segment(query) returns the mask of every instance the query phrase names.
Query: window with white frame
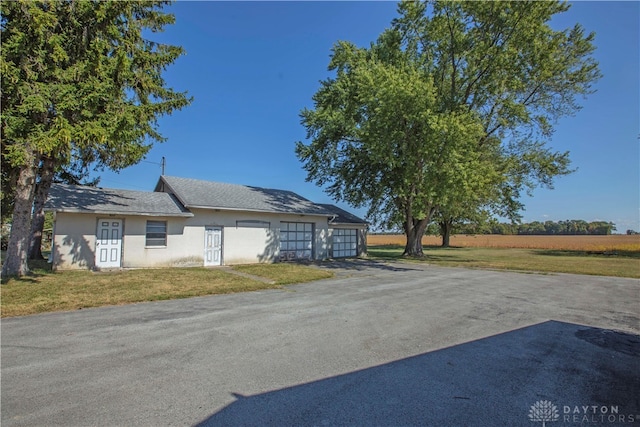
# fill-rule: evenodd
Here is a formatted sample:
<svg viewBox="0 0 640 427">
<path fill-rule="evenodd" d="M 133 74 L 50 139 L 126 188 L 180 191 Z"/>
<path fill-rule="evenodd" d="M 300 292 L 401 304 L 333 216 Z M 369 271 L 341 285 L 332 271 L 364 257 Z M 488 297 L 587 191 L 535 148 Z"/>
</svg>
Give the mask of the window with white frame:
<svg viewBox="0 0 640 427">
<path fill-rule="evenodd" d="M 166 246 L 167 242 L 167 221 L 155 221 L 149 220 L 146 224 L 146 237 L 145 246 Z"/>
<path fill-rule="evenodd" d="M 332 235 L 332 258 L 353 257 L 357 256 L 357 229 L 334 229 Z"/>
<path fill-rule="evenodd" d="M 311 259 L 313 254 L 313 223 L 289 222 L 281 222 L 280 233 L 280 257 L 283 259 Z"/>
</svg>

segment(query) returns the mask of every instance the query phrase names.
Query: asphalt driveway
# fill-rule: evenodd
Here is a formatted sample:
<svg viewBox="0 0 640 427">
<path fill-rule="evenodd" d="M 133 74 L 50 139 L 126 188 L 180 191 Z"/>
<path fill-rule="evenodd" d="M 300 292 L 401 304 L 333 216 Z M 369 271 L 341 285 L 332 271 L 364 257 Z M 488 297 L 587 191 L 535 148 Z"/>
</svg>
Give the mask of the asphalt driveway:
<svg viewBox="0 0 640 427">
<path fill-rule="evenodd" d="M 337 278 L 275 290 L 2 319 L 1 327 L 1 420 L 3 426 L 75 426 L 302 425 L 553 426 L 640 425 L 640 284 L 639 280 L 589 276 L 524 274 L 363 261 L 327 264 L 337 272 Z"/>
</svg>

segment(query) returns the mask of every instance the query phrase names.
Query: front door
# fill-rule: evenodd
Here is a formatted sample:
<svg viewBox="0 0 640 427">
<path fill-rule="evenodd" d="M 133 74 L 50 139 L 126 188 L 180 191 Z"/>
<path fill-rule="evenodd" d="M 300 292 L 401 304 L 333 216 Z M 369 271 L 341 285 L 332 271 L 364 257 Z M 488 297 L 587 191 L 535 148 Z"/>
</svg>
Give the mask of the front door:
<svg viewBox="0 0 640 427">
<path fill-rule="evenodd" d="M 205 227 L 205 233 L 204 266 L 217 266 L 221 265 L 222 241 L 222 227 Z"/>
<path fill-rule="evenodd" d="M 95 263 L 97 268 L 119 268 L 121 263 L 122 235 L 122 219 L 99 219 L 96 242 L 96 256 Z"/>
</svg>

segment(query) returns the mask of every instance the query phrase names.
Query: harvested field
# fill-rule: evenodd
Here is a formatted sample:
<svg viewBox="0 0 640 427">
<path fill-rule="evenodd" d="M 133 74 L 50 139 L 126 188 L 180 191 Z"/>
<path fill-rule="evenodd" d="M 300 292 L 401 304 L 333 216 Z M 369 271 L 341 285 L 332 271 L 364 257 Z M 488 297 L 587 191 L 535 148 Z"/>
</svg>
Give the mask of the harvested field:
<svg viewBox="0 0 640 427">
<path fill-rule="evenodd" d="M 578 235 L 574 236 L 528 235 L 453 235 L 450 241 L 451 246 L 456 247 L 514 248 L 545 249 L 606 252 L 615 251 L 626 251 L 633 252 L 640 251 L 640 235 Z M 367 240 L 369 246 L 402 245 L 406 243 L 405 235 L 383 235 L 369 234 Z M 424 236 L 422 245 L 429 246 L 440 246 L 441 238 L 437 236 Z"/>
</svg>

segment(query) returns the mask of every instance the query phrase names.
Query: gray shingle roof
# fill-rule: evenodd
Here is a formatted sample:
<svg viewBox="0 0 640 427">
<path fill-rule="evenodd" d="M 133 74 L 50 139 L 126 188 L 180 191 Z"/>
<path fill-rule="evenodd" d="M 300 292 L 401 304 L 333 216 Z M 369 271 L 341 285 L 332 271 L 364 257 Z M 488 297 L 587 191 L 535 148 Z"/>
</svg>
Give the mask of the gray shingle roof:
<svg viewBox="0 0 640 427">
<path fill-rule="evenodd" d="M 333 214 L 322 206 L 314 203 L 293 192 L 289 191 L 215 182 L 193 179 L 168 176 L 161 176 L 155 191 L 165 191 L 173 194 L 188 208 L 198 207 L 203 208 L 227 210 L 238 210 L 262 212 L 329 216 Z"/>
<path fill-rule="evenodd" d="M 176 177 L 162 176 L 159 181 L 154 192 L 138 191 L 60 184 L 52 184 L 45 209 L 49 211 L 152 216 L 170 216 L 189 217 L 194 215 L 187 208 L 200 208 L 294 214 L 317 215 L 329 217 L 335 217 L 332 222 L 346 224 L 367 224 L 364 220 L 336 206 L 328 204 L 316 204 L 291 191 L 264 188 Z"/>
<path fill-rule="evenodd" d="M 318 204 L 333 214 L 335 218 L 329 222 L 335 224 L 368 224 L 366 221 L 334 205 L 330 204 Z"/>
<path fill-rule="evenodd" d="M 190 217 L 194 215 L 183 207 L 180 202 L 169 194 L 145 191 L 136 191 L 61 184 L 53 184 L 50 190 L 48 199 L 44 209 L 61 212 L 69 212 L 109 214 L 117 214 L 155 216 L 171 216 Z"/>
</svg>

